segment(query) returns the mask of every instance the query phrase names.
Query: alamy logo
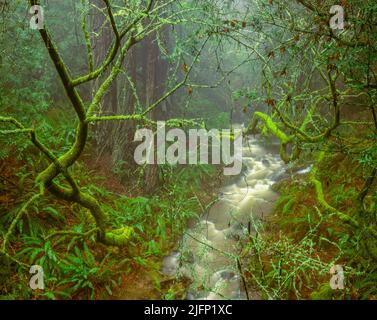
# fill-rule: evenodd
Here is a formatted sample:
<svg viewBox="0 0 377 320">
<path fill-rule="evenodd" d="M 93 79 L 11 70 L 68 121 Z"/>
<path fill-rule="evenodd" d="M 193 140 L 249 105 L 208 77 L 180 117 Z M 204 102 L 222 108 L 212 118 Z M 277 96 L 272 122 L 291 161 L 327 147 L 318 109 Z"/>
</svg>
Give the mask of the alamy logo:
<svg viewBox="0 0 377 320">
<path fill-rule="evenodd" d="M 344 14 L 344 8 L 340 5 L 333 5 L 330 9 L 330 14 L 333 15 L 330 20 L 330 28 L 334 30 L 344 30 L 345 23 Z M 42 6 L 38 5 L 35 5 L 30 8 L 29 13 L 33 15 L 30 20 L 30 28 L 35 30 L 39 30 L 44 28 L 44 11 Z"/>
<path fill-rule="evenodd" d="M 34 30 L 39 30 L 44 28 L 44 12 L 43 7 L 38 5 L 35 5 L 30 8 L 29 13 L 33 15 L 30 20 L 30 28 Z"/>
<path fill-rule="evenodd" d="M 345 26 L 344 9 L 342 6 L 338 5 L 335 5 L 330 8 L 330 14 L 332 14 L 333 15 L 330 20 L 330 28 L 334 30 L 344 30 Z"/>
<path fill-rule="evenodd" d="M 44 271 L 42 266 L 36 265 L 32 265 L 29 271 L 31 275 L 32 273 L 33 275 L 29 282 L 30 288 L 33 290 L 38 290 L 36 289 L 44 290 Z"/>
<path fill-rule="evenodd" d="M 223 164 L 230 167 L 224 167 L 224 175 L 237 175 L 241 173 L 242 167 L 242 151 L 243 143 L 242 130 L 238 129 L 230 130 L 226 129 L 222 130 L 213 129 L 209 131 L 202 129 L 190 129 L 187 136 L 186 132 L 180 129 L 172 129 L 166 132 L 165 122 L 158 122 L 156 135 L 151 129 L 140 129 L 136 131 L 134 141 L 143 142 L 135 149 L 134 158 L 137 164 L 141 165 L 150 164 L 169 164 L 173 165 L 180 164 L 209 164 L 209 155 L 211 155 L 211 164 Z M 155 143 L 157 146 L 157 151 L 155 148 Z"/>
<path fill-rule="evenodd" d="M 334 290 L 343 290 L 344 288 L 344 271 L 342 266 L 340 265 L 335 265 L 330 269 L 330 273 L 333 275 L 330 281 L 330 287 Z"/>
</svg>

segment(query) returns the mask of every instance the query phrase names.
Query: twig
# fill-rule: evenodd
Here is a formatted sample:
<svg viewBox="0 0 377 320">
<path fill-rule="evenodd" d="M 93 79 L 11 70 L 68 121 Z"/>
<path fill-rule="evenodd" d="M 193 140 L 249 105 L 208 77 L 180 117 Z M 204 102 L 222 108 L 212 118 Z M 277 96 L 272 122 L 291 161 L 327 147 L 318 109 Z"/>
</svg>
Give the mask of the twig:
<svg viewBox="0 0 377 320">
<path fill-rule="evenodd" d="M 246 294 L 247 300 L 251 300 L 250 299 L 247 286 L 245 277 L 244 276 L 243 269 L 242 271 L 242 266 L 240 260 L 240 259 L 238 256 L 236 260 L 237 262 L 237 267 L 239 271 L 243 284 Z"/>
</svg>

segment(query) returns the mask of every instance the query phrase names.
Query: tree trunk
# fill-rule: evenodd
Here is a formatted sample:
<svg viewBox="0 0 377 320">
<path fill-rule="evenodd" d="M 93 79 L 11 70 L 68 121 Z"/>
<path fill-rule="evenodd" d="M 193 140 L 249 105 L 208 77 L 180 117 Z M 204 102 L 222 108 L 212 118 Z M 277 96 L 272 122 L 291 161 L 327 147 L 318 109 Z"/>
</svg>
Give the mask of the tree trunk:
<svg viewBox="0 0 377 320">
<path fill-rule="evenodd" d="M 145 106 L 147 107 L 154 102 L 156 97 L 157 67 L 157 58 L 159 53 L 158 46 L 156 42 L 156 36 L 157 35 L 153 34 L 146 39 L 147 56 L 146 54 L 146 85 L 145 90 L 146 94 L 145 99 Z M 155 155 L 155 163 L 153 164 L 147 165 L 145 173 L 145 191 L 148 193 L 153 193 L 158 186 L 158 166 L 156 162 L 157 155 L 156 154 L 156 147 L 154 151 Z M 149 115 L 151 120 L 155 121 L 157 120 L 156 113 L 156 108 Z"/>
<path fill-rule="evenodd" d="M 103 14 L 97 9 L 92 9 L 92 28 L 95 34 L 99 35 L 92 38 L 93 51 L 95 63 L 95 67 L 98 67 L 105 58 L 108 49 L 111 45 L 113 38 L 112 30 L 110 25 Z M 112 153 L 114 145 L 116 144 L 116 138 L 113 134 L 114 123 L 110 122 L 102 122 L 95 125 L 94 134 L 97 147 L 98 157 L 102 156 L 105 153 Z M 118 81 L 114 80 L 112 84 L 100 105 L 99 111 L 100 115 L 112 115 L 117 113 L 118 109 Z M 99 87 L 99 83 L 103 83 L 104 79 L 108 76 L 110 71 L 107 71 L 100 77 L 97 80 L 92 86 L 93 96 Z M 105 9 L 105 3 L 101 0 L 95 0 L 94 2 L 97 7 L 103 10 Z"/>
</svg>

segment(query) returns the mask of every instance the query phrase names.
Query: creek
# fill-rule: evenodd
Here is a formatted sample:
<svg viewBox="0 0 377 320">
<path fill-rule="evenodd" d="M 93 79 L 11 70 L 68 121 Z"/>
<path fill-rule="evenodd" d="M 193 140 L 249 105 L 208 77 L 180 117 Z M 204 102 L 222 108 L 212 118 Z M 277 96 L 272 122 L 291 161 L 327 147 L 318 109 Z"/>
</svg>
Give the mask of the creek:
<svg viewBox="0 0 377 320">
<path fill-rule="evenodd" d="M 286 169 L 278 154 L 278 142 L 262 143 L 259 136 L 244 138 L 243 155 L 243 169 L 241 174 L 221 188 L 218 200 L 200 219 L 196 224 L 188 229 L 177 246 L 177 249 L 163 259 L 162 270 L 165 275 L 188 278 L 192 281 L 188 290 L 186 299 L 193 300 L 213 300 L 224 299 L 237 300 L 248 298 L 240 274 L 240 267 L 237 258 L 242 249 L 239 242 L 255 231 L 255 225 L 271 213 L 278 194 L 272 190 L 271 186 L 285 174 Z M 248 293 L 250 299 L 259 299 L 258 291 Z"/>
</svg>

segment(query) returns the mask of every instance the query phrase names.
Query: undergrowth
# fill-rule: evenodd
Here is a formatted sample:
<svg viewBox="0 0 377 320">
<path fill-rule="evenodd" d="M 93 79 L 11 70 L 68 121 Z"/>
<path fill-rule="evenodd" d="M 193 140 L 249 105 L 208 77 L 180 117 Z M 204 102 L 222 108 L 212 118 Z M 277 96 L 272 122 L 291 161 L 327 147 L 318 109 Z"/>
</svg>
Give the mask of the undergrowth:
<svg viewBox="0 0 377 320">
<path fill-rule="evenodd" d="M 281 194 L 273 214 L 269 217 L 267 222 L 254 226 L 257 231 L 255 236 L 251 236 L 244 246 L 243 257 L 245 268 L 245 276 L 250 288 L 259 291 L 263 298 L 272 299 L 377 299 L 377 269 L 376 264 L 365 245 L 366 240 L 362 230 L 355 230 L 341 223 L 335 215 L 324 213 L 322 209 L 317 203 L 314 189 L 306 176 L 293 175 L 290 179 L 283 180 L 274 187 Z M 326 193 L 328 202 L 340 210 L 357 217 L 359 213 L 356 203 L 358 194 L 362 185 L 363 166 L 350 156 L 335 154 L 328 154 L 320 169 L 320 174 Z M 330 269 L 335 265 L 341 265 L 344 270 L 345 290 L 333 290 L 330 286 L 330 280 L 332 276 Z M 375 193 L 365 199 L 365 205 L 373 211 L 377 202 L 377 194 Z"/>
<path fill-rule="evenodd" d="M 0 256 L 0 299 L 106 299 L 114 297 L 114 292 L 121 287 L 129 275 L 142 269 L 147 273 L 152 270 L 154 287 L 163 297 L 165 293 L 161 291 L 159 269 L 162 256 L 168 253 L 182 234 L 189 220 L 198 218 L 202 211 L 202 202 L 208 201 L 211 196 L 210 192 L 214 185 L 203 185 L 203 181 L 208 180 L 216 174 L 216 169 L 210 166 L 184 167 L 161 167 L 164 182 L 163 188 L 153 195 L 146 196 L 140 188 L 134 188 L 130 196 L 112 192 L 100 184 L 108 178 L 88 169 L 84 161 L 80 161 L 72 167 L 71 172 L 79 184 L 85 185 L 85 190 L 99 200 L 103 209 L 108 215 L 111 226 L 115 228 L 132 227 L 133 235 L 129 244 L 124 248 L 107 247 L 96 242 L 95 224 L 87 209 L 58 200 L 49 195 L 34 202 L 17 225 L 16 233 L 12 237 L 11 251 L 17 261 L 21 261 L 29 265 L 41 265 L 44 270 L 45 290 L 31 290 L 29 286 L 30 273 L 26 270 Z M 0 182 L 0 238 L 4 237 L 9 225 L 31 193 L 33 177 L 39 169 L 33 165 L 35 159 L 25 160 L 13 155 L 9 146 L 8 152 L 1 161 Z M 52 141 L 63 146 L 70 143 L 68 135 L 66 141 Z M 141 172 L 131 173 L 136 181 Z M 208 188 L 208 192 L 199 191 Z M 54 129 L 59 129 L 58 123 Z"/>
</svg>

